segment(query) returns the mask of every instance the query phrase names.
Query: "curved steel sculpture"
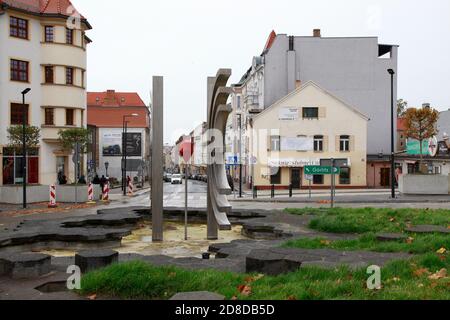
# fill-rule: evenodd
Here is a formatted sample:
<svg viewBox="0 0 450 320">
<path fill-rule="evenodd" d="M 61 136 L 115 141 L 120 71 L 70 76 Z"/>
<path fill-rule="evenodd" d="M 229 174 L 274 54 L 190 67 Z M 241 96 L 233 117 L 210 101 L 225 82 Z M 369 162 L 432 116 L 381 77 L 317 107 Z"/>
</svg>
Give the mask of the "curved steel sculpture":
<svg viewBox="0 0 450 320">
<path fill-rule="evenodd" d="M 231 212 L 232 207 L 228 201 L 227 195 L 231 194 L 231 189 L 228 183 L 226 173 L 224 156 L 225 144 L 225 135 L 227 119 L 232 110 L 230 106 L 226 104 L 229 96 L 232 92 L 231 88 L 226 86 L 231 74 L 231 69 L 220 69 L 215 77 L 208 77 L 208 92 L 207 137 L 207 149 L 208 165 L 207 170 L 208 178 L 207 211 L 207 236 L 209 240 L 214 240 L 218 239 L 218 230 L 231 230 L 231 224 L 228 219 L 227 214 Z M 215 141 L 216 137 L 215 132 L 220 132 L 221 142 Z"/>
</svg>

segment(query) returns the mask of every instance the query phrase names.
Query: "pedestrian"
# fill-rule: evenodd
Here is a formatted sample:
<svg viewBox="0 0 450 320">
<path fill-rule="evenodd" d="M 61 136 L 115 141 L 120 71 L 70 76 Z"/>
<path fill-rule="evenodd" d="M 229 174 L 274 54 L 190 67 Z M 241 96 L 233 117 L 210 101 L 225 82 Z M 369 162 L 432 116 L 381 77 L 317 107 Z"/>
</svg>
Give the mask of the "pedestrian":
<svg viewBox="0 0 450 320">
<path fill-rule="evenodd" d="M 100 180 L 101 191 L 102 190 L 104 190 L 104 187 L 107 182 L 107 180 L 105 176 L 103 174 Z"/>
</svg>

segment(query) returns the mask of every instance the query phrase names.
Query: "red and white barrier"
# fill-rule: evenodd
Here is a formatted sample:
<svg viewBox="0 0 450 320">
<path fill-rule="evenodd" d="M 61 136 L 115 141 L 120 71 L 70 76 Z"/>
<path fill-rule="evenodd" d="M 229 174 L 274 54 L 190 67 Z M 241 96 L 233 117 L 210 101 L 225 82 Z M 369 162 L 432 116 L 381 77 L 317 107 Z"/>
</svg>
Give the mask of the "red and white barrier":
<svg viewBox="0 0 450 320">
<path fill-rule="evenodd" d="M 50 185 L 49 195 L 49 199 L 50 198 L 48 207 L 51 208 L 55 208 L 57 207 L 56 198 L 56 189 L 55 185 Z"/>
<path fill-rule="evenodd" d="M 86 203 L 90 204 L 94 204 L 95 203 L 94 198 L 94 191 L 93 184 L 91 183 L 89 183 L 88 188 L 88 202 Z"/>
<path fill-rule="evenodd" d="M 132 180 L 130 180 L 128 184 L 128 196 L 133 196 L 133 187 L 134 189 L 133 185 Z"/>
<path fill-rule="evenodd" d="M 110 191 L 109 187 L 109 183 L 106 183 L 103 188 L 102 197 L 102 201 L 105 202 L 109 202 L 109 191 Z"/>
</svg>

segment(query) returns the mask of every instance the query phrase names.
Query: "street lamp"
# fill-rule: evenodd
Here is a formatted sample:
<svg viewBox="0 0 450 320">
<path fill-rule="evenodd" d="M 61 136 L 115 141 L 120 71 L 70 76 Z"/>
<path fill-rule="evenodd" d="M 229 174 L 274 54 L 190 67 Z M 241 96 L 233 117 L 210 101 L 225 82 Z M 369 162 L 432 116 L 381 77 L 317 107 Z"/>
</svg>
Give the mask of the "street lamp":
<svg viewBox="0 0 450 320">
<path fill-rule="evenodd" d="M 26 137 L 27 115 L 27 110 L 25 104 L 25 95 L 31 91 L 31 88 L 27 88 L 21 92 L 22 96 L 22 109 L 23 113 L 22 122 L 22 144 L 23 150 L 22 148 L 23 156 L 22 154 L 23 170 L 23 208 L 26 209 L 27 207 L 26 185 L 27 183 L 27 169 L 26 148 Z"/>
<path fill-rule="evenodd" d="M 126 160 L 127 162 L 126 143 L 126 138 L 128 126 L 128 122 L 125 120 L 128 118 L 136 117 L 140 116 L 136 113 L 132 113 L 134 114 L 124 115 L 123 118 L 123 122 L 122 149 L 122 185 L 123 195 L 126 196 L 127 187 L 126 184 L 126 177 L 127 167 Z"/>
<path fill-rule="evenodd" d="M 105 162 L 104 164 L 105 166 L 106 172 L 106 176 L 108 179 L 108 174 L 109 162 Z"/>
<path fill-rule="evenodd" d="M 243 198 L 242 193 L 243 184 L 242 182 L 243 178 L 243 174 L 242 169 L 243 168 L 242 161 L 242 113 L 238 113 L 239 129 L 239 198 Z"/>
<path fill-rule="evenodd" d="M 396 181 L 395 172 L 395 152 L 394 131 L 394 78 L 395 72 L 393 69 L 389 69 L 386 71 L 390 74 L 391 78 L 391 195 L 392 199 L 396 199 L 395 188 L 395 179 Z"/>
</svg>

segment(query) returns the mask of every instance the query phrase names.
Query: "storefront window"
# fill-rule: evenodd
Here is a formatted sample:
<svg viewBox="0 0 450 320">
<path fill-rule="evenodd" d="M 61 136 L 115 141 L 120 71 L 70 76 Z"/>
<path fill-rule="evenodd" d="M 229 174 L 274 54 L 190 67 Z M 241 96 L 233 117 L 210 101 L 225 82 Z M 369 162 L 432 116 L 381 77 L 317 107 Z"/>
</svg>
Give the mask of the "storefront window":
<svg viewBox="0 0 450 320">
<path fill-rule="evenodd" d="M 19 184 L 23 183 L 23 178 L 24 176 L 22 152 L 18 150 L 11 148 L 5 148 L 3 151 L 3 157 L 2 161 L 3 167 L 3 185 L 10 185 Z M 27 183 L 31 184 L 35 184 L 39 183 L 39 150 L 34 148 L 29 150 L 27 157 Z"/>
<path fill-rule="evenodd" d="M 274 185 L 279 184 L 281 184 L 281 168 L 276 167 L 272 167 L 271 169 L 270 167 L 271 176 L 270 183 Z"/>
<path fill-rule="evenodd" d="M 346 167 L 341 167 L 340 170 L 340 184 L 347 184 L 347 185 L 351 183 L 350 174 L 350 168 Z"/>
</svg>

